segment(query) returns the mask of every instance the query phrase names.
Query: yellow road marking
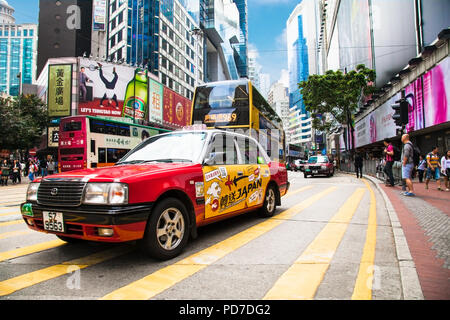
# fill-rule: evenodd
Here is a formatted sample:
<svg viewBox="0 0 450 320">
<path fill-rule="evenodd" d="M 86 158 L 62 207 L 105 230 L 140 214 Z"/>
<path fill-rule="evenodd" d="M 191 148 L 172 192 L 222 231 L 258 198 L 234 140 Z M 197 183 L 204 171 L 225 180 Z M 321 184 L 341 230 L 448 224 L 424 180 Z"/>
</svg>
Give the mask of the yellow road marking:
<svg viewBox="0 0 450 320">
<path fill-rule="evenodd" d="M 90 255 L 86 257 L 69 261 L 56 265 L 29 273 L 13 278 L 0 282 L 0 296 L 8 295 L 14 292 L 31 286 L 72 272 L 76 269 L 83 269 L 127 253 L 133 250 L 133 248 L 129 246 L 124 246 L 111 249 Z"/>
<path fill-rule="evenodd" d="M 29 230 L 20 230 L 18 231 L 14 231 L 3 233 L 0 234 L 0 239 L 3 239 L 11 237 L 19 236 L 31 233 L 33 231 Z"/>
<path fill-rule="evenodd" d="M 22 213 L 19 211 L 15 211 L 13 212 L 0 213 L 0 217 L 8 216 L 19 215 Z"/>
<path fill-rule="evenodd" d="M 41 251 L 42 251 L 50 249 L 66 244 L 67 243 L 61 240 L 55 240 L 53 241 L 45 242 L 13 250 L 4 252 L 0 252 L 0 262 L 5 260 L 12 259 L 27 255 Z"/>
<path fill-rule="evenodd" d="M 376 199 L 375 194 L 369 183 L 365 180 L 363 180 L 370 192 L 370 205 L 368 223 L 366 234 L 366 239 L 360 263 L 360 266 L 352 297 L 353 300 L 372 300 L 372 289 L 374 266 L 376 243 L 377 217 L 376 219 Z"/>
<path fill-rule="evenodd" d="M 274 300 L 290 300 L 313 299 L 316 291 L 321 282 L 342 239 L 351 220 L 359 205 L 365 193 L 365 188 L 358 188 L 347 200 L 335 215 L 322 230 L 319 234 L 294 263 L 277 281 L 273 287 L 269 290 L 263 299 Z"/>
<path fill-rule="evenodd" d="M 149 299 L 168 289 L 177 283 L 198 272 L 232 252 L 269 231 L 273 229 L 284 221 L 293 217 L 325 196 L 337 189 L 336 187 L 330 187 L 273 217 L 233 236 L 186 258 L 174 264 L 159 270 L 147 276 L 114 291 L 104 296 L 102 300 L 144 300 Z"/>
<path fill-rule="evenodd" d="M 11 226 L 9 225 L 21 224 L 25 222 L 21 219 L 20 219 L 18 220 L 17 220 L 5 222 L 0 223 L 0 227 Z"/>
<path fill-rule="evenodd" d="M 289 192 L 282 198 L 286 198 L 299 193 L 309 189 L 313 188 L 313 186 L 306 186 L 304 187 L 303 187 L 297 190 L 290 192 Z"/>
</svg>

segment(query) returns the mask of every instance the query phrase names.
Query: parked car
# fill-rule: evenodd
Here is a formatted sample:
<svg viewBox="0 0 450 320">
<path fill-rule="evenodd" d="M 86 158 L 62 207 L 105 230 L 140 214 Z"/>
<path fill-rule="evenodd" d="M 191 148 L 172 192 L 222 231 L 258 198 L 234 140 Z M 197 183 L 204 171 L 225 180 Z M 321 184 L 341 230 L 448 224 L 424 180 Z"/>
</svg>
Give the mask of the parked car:
<svg viewBox="0 0 450 320">
<path fill-rule="evenodd" d="M 333 164 L 327 156 L 312 156 L 304 166 L 304 177 L 307 178 L 308 176 L 323 175 L 330 177 L 334 175 L 334 166 Z"/>
<path fill-rule="evenodd" d="M 304 167 L 307 162 L 308 161 L 302 160 L 295 160 L 296 168 L 297 169 L 296 172 L 298 170 L 302 172 L 304 171 Z"/>
<path fill-rule="evenodd" d="M 30 229 L 53 234 L 65 241 L 86 240 L 115 243 L 138 240 L 149 255 L 159 259 L 169 259 L 179 255 L 187 243 L 189 236 L 196 237 L 198 227 L 250 211 L 257 210 L 263 218 L 272 216 L 289 188 L 285 166 L 270 159 L 260 144 L 254 139 L 244 135 L 218 130 L 201 130 L 172 132 L 155 136 L 144 141 L 126 155 L 113 167 L 71 171 L 34 180 L 29 186 L 25 203 L 21 206 L 23 218 Z"/>
</svg>

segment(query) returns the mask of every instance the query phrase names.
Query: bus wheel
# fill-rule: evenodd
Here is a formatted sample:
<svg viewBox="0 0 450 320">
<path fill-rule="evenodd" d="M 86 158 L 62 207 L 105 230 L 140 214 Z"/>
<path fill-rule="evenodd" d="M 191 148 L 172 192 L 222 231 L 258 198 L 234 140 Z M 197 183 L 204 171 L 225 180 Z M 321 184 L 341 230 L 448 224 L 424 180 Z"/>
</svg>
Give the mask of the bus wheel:
<svg viewBox="0 0 450 320">
<path fill-rule="evenodd" d="M 263 206 L 259 211 L 259 215 L 263 217 L 271 217 L 273 216 L 276 209 L 276 192 L 275 188 L 273 184 L 270 184 L 267 188 Z"/>
<path fill-rule="evenodd" d="M 187 209 L 181 201 L 175 198 L 167 198 L 159 202 L 152 211 L 146 229 L 144 237 L 141 244 L 144 251 L 152 257 L 161 260 L 166 260 L 171 259 L 179 255 L 184 248 L 188 240 L 189 235 L 188 228 L 188 221 Z"/>
</svg>

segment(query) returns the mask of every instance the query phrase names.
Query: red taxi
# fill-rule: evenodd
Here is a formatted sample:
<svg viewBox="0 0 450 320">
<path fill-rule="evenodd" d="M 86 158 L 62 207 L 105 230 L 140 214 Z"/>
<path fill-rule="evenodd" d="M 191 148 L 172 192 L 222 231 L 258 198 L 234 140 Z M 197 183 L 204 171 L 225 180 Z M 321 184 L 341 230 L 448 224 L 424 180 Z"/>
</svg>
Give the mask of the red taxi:
<svg viewBox="0 0 450 320">
<path fill-rule="evenodd" d="M 330 177 L 334 175 L 334 166 L 332 161 L 326 156 L 311 156 L 308 160 L 308 161 L 304 166 L 304 178 L 308 178 L 308 175 L 313 176 L 311 177 L 318 175 L 325 175 L 328 177 Z"/>
<path fill-rule="evenodd" d="M 181 253 L 190 236 L 196 237 L 198 227 L 253 210 L 258 210 L 263 217 L 273 216 L 277 205 L 281 205 L 281 197 L 287 193 L 289 186 L 285 165 L 271 161 L 266 152 L 256 140 L 244 135 L 216 130 L 195 131 L 178 131 L 151 137 L 132 150 L 113 167 L 72 171 L 35 180 L 28 188 L 26 201 L 22 206 L 22 215 L 30 229 L 53 234 L 66 241 L 88 240 L 108 242 L 122 242 L 138 240 L 147 253 L 158 259 L 170 259 Z"/>
</svg>

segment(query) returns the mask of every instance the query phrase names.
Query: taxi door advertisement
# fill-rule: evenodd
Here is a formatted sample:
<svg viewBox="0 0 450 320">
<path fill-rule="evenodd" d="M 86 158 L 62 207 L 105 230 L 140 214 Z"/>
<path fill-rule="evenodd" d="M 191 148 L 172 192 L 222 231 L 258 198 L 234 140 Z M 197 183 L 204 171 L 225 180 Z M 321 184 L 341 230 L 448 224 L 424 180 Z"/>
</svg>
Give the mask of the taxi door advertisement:
<svg viewBox="0 0 450 320">
<path fill-rule="evenodd" d="M 242 210 L 263 204 L 265 191 L 270 178 L 269 167 L 266 165 L 224 165 L 222 166 L 208 166 L 203 169 L 204 174 L 205 192 L 205 217 L 206 219 Z"/>
</svg>

